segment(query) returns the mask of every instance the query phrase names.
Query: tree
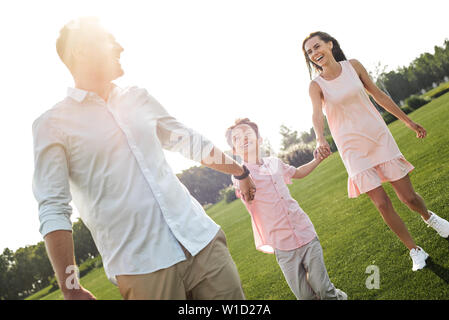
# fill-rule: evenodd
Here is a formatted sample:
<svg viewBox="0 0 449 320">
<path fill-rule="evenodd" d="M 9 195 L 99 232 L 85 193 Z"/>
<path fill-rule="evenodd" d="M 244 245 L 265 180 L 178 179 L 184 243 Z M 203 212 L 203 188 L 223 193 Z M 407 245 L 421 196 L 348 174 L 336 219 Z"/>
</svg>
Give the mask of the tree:
<svg viewBox="0 0 449 320">
<path fill-rule="evenodd" d="M 220 198 L 220 190 L 228 186 L 232 183 L 230 175 L 225 174 L 214 170 L 204 166 L 195 166 L 183 171 L 177 175 L 179 179 L 185 186 L 193 197 L 202 205 L 219 202 Z"/>
<path fill-rule="evenodd" d="M 54 278 L 54 272 L 47 255 L 44 241 L 40 241 L 38 244 L 26 246 L 18 249 L 14 252 L 6 248 L 0 256 L 0 300 L 9 299 L 23 299 L 29 295 L 47 286 Z M 92 257 L 97 256 L 98 252 L 90 233 L 81 220 L 73 224 L 72 228 L 74 241 L 75 253 L 77 264 L 81 264 L 86 259 Z"/>
<path fill-rule="evenodd" d="M 6 300 L 11 298 L 11 292 L 13 288 L 13 285 L 11 281 L 11 269 L 14 262 L 14 254 L 12 250 L 5 248 L 3 252 L 0 256 L 0 300 Z"/>
<path fill-rule="evenodd" d="M 280 133 L 282 137 L 281 144 L 281 151 L 286 151 L 290 146 L 295 145 L 301 142 L 300 138 L 298 136 L 298 132 L 291 129 L 284 125 L 280 125 Z"/>
<path fill-rule="evenodd" d="M 72 229 L 73 231 L 74 247 L 76 262 L 79 265 L 83 263 L 87 259 L 92 258 L 98 255 L 99 253 L 90 232 L 85 225 L 81 219 L 77 219 L 79 220 L 73 224 Z"/>
<path fill-rule="evenodd" d="M 261 153 L 262 157 L 265 157 L 270 156 L 275 154 L 275 152 L 268 138 L 264 138 L 262 144 L 260 145 Z"/>
<path fill-rule="evenodd" d="M 424 53 L 415 59 L 407 66 L 399 68 L 395 71 L 386 72 L 382 71 L 375 83 L 380 87 L 384 86 L 386 91 L 390 93 L 391 98 L 397 103 L 405 99 L 414 94 L 418 94 L 422 89 L 426 90 L 432 87 L 432 84 L 441 82 L 445 76 L 449 76 L 449 40 L 445 39 L 443 46 L 434 46 L 434 54 L 428 53 Z"/>
<path fill-rule="evenodd" d="M 303 144 L 308 144 L 316 140 L 315 132 L 314 132 L 313 128 L 311 128 L 308 133 L 307 131 L 301 132 L 300 138 L 299 138 L 301 142 L 305 143 Z"/>
</svg>

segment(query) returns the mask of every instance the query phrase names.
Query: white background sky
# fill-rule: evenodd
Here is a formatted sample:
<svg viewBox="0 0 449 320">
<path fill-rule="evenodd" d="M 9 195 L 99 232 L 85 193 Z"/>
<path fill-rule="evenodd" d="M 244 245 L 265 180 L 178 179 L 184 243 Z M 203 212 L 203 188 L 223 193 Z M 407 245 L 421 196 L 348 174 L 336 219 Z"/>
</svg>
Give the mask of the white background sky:
<svg viewBox="0 0 449 320">
<path fill-rule="evenodd" d="M 434 45 L 441 45 L 449 35 L 448 2 L 443 0 L 413 1 L 392 0 L 362 1 L 213 0 L 105 1 L 47 1 L 17 1 L 0 2 L 0 84 L 1 96 L 0 137 L 0 251 L 7 247 L 14 250 L 22 246 L 34 244 L 41 240 L 36 203 L 31 188 L 33 161 L 31 127 L 33 120 L 65 96 L 66 88 L 73 85 L 70 74 L 59 60 L 55 48 L 55 41 L 62 26 L 76 16 L 97 15 L 125 49 L 121 61 L 126 74 L 115 83 L 122 86 L 137 85 L 144 87 L 178 119 L 208 137 L 219 147 L 227 150 L 223 131 L 239 117 L 247 117 L 258 123 L 263 137 L 268 139 L 276 151 L 280 143 L 279 126 L 284 124 L 298 131 L 305 131 L 311 129 L 311 105 L 308 98 L 308 74 L 301 49 L 302 40 L 311 32 L 319 30 L 325 31 L 336 37 L 348 58 L 357 58 L 370 71 L 379 61 L 390 70 L 406 65 L 423 52 L 433 52 Z M 177 155 L 169 154 L 167 159 L 177 173 L 195 164 Z M 72 218 L 79 216 L 76 211 Z"/>
</svg>

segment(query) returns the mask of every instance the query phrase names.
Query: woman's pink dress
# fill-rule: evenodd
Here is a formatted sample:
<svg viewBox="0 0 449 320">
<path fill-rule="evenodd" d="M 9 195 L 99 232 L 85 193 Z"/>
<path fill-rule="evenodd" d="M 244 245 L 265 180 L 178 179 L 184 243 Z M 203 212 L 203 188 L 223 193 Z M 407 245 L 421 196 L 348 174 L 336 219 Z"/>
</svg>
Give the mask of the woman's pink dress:
<svg viewBox="0 0 449 320">
<path fill-rule="evenodd" d="M 342 72 L 338 77 L 332 80 L 326 80 L 320 76 L 313 79 L 320 86 L 324 96 L 324 109 L 332 136 L 348 173 L 348 197 L 354 198 L 380 186 L 383 182 L 400 180 L 415 168 L 404 158 L 381 115 L 371 102 L 360 79 L 349 61 L 341 61 Z"/>
</svg>

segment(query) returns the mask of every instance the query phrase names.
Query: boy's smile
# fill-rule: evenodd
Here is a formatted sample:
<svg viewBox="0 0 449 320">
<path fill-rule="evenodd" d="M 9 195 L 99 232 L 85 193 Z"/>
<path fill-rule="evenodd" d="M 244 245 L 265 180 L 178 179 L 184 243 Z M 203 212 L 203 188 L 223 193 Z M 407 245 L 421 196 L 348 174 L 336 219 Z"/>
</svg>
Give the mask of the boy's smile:
<svg viewBox="0 0 449 320">
<path fill-rule="evenodd" d="M 243 158 L 247 162 L 254 162 L 258 159 L 259 145 L 259 139 L 254 130 L 250 126 L 246 124 L 242 124 L 233 129 L 231 137 L 232 137 L 233 149 L 234 153 L 238 155 Z"/>
</svg>

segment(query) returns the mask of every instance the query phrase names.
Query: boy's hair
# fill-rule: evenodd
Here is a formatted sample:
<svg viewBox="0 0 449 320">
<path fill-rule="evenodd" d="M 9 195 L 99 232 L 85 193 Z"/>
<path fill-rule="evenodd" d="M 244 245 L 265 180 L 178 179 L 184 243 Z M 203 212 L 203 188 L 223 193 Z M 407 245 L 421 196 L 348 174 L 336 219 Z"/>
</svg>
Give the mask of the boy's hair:
<svg viewBox="0 0 449 320">
<path fill-rule="evenodd" d="M 238 118 L 240 119 L 236 119 L 234 125 L 233 125 L 226 130 L 225 137 L 226 135 L 227 142 L 231 147 L 235 147 L 233 146 L 232 135 L 232 130 L 236 128 L 236 127 L 240 125 L 244 125 L 244 124 L 249 126 L 253 129 L 256 134 L 257 138 L 259 138 L 259 132 L 257 124 L 249 120 L 249 118 Z"/>
</svg>

